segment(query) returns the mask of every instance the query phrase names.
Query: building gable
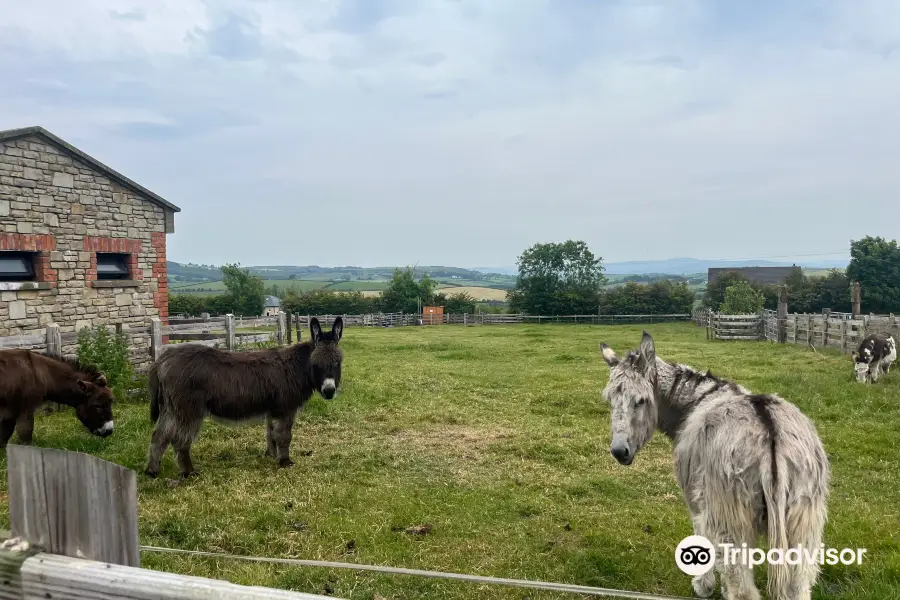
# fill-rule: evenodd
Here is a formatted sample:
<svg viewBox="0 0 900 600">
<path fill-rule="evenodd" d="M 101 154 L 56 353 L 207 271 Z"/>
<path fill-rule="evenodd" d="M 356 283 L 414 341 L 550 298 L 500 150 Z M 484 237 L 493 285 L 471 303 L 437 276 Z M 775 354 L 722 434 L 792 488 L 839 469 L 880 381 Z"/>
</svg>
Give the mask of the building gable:
<svg viewBox="0 0 900 600">
<path fill-rule="evenodd" d="M 167 233 L 174 233 L 174 212 L 180 212 L 180 208 L 144 187 L 128 178 L 41 127 L 36 126 L 24 128 L 0 131 L 0 142 L 17 140 L 29 138 L 38 138 L 42 141 L 51 145 L 72 158 L 81 162 L 116 183 L 132 191 L 140 198 L 157 205 L 164 209 Z"/>
</svg>

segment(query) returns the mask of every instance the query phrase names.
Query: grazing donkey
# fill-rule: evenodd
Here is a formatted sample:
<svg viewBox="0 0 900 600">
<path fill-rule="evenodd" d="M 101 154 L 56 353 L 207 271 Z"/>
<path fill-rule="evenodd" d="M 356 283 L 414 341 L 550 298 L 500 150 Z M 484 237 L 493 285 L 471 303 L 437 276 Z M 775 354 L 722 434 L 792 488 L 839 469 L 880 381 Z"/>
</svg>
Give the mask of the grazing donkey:
<svg viewBox="0 0 900 600">
<path fill-rule="evenodd" d="M 653 338 L 645 331 L 639 348 L 620 359 L 608 345 L 600 344 L 601 355 L 610 368 L 610 379 L 602 394 L 610 402 L 612 438 L 611 453 L 622 465 L 629 465 L 657 428 L 674 441 L 674 472 L 692 518 L 694 534 L 704 536 L 716 546 L 727 543 L 754 548 L 759 535 L 767 535 L 770 546 L 785 551 L 798 545 L 812 552 L 820 548 L 825 520 L 831 466 L 812 422 L 794 405 L 775 395 L 756 395 L 737 384 L 684 365 L 668 363 L 656 356 Z M 773 600 L 809 600 L 819 567 L 811 561 L 795 565 L 769 565 L 768 596 Z M 744 564 L 722 565 L 721 552 L 717 552 L 717 568 L 722 578 L 722 595 L 728 599 L 755 600 L 759 598 L 751 570 Z M 714 569 L 693 579 L 695 594 L 705 598 L 713 593 L 716 581 Z"/>
<path fill-rule="evenodd" d="M 266 416 L 266 455 L 276 457 L 281 468 L 293 465 L 289 450 L 296 413 L 317 390 L 327 401 L 334 397 L 341 380 L 342 351 L 337 345 L 342 336 L 343 320 L 337 316 L 330 332 L 324 333 L 316 317 L 310 321 L 311 340 L 288 347 L 255 351 L 233 352 L 193 344 L 173 345 L 151 367 L 148 386 L 151 394 L 151 420 L 157 424 L 151 440 L 145 473 L 153 478 L 158 475 L 162 456 L 171 442 L 183 477 L 196 474 L 190 455 L 191 445 L 199 433 L 203 419 L 207 416 L 231 422 L 252 420 Z"/>
<path fill-rule="evenodd" d="M 88 430 L 100 437 L 106 437 L 113 433 L 114 425 L 112 414 L 113 395 L 107 384 L 105 375 L 95 368 L 81 364 L 76 360 L 50 356 L 23 349 L 0 350 L 0 448 L 5 447 L 15 431 L 23 444 L 32 443 L 35 411 L 46 402 L 55 402 L 73 407 L 77 417 Z"/>
<path fill-rule="evenodd" d="M 887 334 L 876 333 L 868 335 L 861 343 L 857 351 L 852 354 L 854 361 L 856 380 L 861 383 L 872 382 L 877 382 L 878 378 L 881 373 L 887 374 L 892 364 L 897 359 L 896 344 L 894 338 Z"/>
</svg>

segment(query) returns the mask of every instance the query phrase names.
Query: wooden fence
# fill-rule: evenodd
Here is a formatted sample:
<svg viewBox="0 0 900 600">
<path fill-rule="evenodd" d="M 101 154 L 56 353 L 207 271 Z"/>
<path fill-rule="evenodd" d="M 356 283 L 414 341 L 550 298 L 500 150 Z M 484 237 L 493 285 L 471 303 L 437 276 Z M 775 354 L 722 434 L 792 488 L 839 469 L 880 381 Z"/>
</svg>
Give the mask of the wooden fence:
<svg viewBox="0 0 900 600">
<path fill-rule="evenodd" d="M 0 594 L 1 600 L 31 600 L 41 598 L 92 598 L 110 600 L 194 600 L 215 598 L 219 600 L 324 600 L 332 597 L 235 584 L 214 579 L 181 575 L 140 568 L 136 475 L 134 471 L 83 453 L 10 444 L 7 449 L 10 537 L 0 547 L 0 569 L 3 573 Z"/>
<path fill-rule="evenodd" d="M 123 334 L 131 340 L 149 338 L 149 344 L 131 348 L 133 362 L 142 370 L 155 360 L 173 343 L 185 343 L 200 344 L 233 350 L 261 343 L 291 344 L 302 340 L 311 320 L 315 316 L 326 329 L 332 325 L 338 315 L 297 315 L 280 311 L 277 315 L 251 318 L 236 317 L 232 315 L 183 319 L 172 318 L 164 325 L 159 318 L 152 318 L 148 326 L 133 326 L 122 324 L 107 326 L 108 330 Z M 520 314 L 446 314 L 435 319 L 435 323 L 466 326 L 514 324 L 627 324 L 687 321 L 691 319 L 691 314 L 634 315 L 577 315 L 539 316 Z M 26 348 L 41 353 L 74 357 L 74 345 L 77 340 L 77 332 L 61 333 L 58 324 L 49 324 L 42 333 L 0 337 L 0 348 Z M 412 313 L 384 313 L 380 314 L 341 315 L 345 326 L 380 327 L 414 326 L 423 324 L 423 315 Z M 240 331 L 265 327 L 266 331 Z"/>
<path fill-rule="evenodd" d="M 873 333 L 888 333 L 900 339 L 900 317 L 893 315 L 860 315 L 855 317 L 850 313 L 837 313 L 826 310 L 821 314 L 785 314 L 779 319 L 778 311 L 766 310 L 757 314 L 735 315 L 725 315 L 706 310 L 698 310 L 693 313 L 692 322 L 707 329 L 707 339 L 724 340 L 766 340 L 778 343 L 799 344 L 815 348 L 833 348 L 844 354 L 855 351 L 866 336 Z"/>
</svg>

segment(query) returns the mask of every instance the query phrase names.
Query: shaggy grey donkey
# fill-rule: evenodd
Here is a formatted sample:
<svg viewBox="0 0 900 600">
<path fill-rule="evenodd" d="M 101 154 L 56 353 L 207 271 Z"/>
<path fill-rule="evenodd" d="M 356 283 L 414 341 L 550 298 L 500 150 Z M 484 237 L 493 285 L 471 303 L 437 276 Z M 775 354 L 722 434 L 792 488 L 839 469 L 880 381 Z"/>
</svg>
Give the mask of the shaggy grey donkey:
<svg viewBox="0 0 900 600">
<path fill-rule="evenodd" d="M 750 568 L 743 564 L 723 565 L 720 543 L 755 548 L 759 535 L 767 536 L 770 547 L 785 550 L 800 545 L 812 552 L 820 549 L 827 512 L 830 471 L 828 459 L 813 423 L 794 405 L 776 395 L 756 395 L 737 384 L 684 365 L 669 363 L 657 357 L 652 337 L 644 331 L 639 349 L 621 359 L 607 344 L 600 344 L 601 355 L 610 368 L 609 382 L 602 393 L 610 404 L 612 439 L 610 452 L 622 465 L 629 465 L 657 428 L 673 441 L 675 474 L 692 519 L 694 535 L 705 536 L 716 548 L 716 568 L 692 579 L 696 595 L 707 598 L 715 591 L 716 571 L 720 573 L 723 597 L 733 600 L 755 600 L 760 598 Z M 820 568 L 813 560 L 796 565 L 768 565 L 768 589 L 771 600 L 809 600 Z"/>
</svg>

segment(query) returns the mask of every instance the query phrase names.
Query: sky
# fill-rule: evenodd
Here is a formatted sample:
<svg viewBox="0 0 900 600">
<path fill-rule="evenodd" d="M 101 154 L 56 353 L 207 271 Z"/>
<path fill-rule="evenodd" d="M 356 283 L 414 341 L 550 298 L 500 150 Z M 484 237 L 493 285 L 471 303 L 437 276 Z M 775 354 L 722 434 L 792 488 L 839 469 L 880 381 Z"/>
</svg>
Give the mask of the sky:
<svg viewBox="0 0 900 600">
<path fill-rule="evenodd" d="M 789 258 L 819 253 L 824 260 L 848 254 L 850 241 L 869 234 L 897 238 L 900 209 L 900 6 L 896 0 L 808 0 L 743 2 L 700 0 L 130 0 L 0 0 L 0 129 L 40 125 L 182 208 L 168 242 L 169 260 L 212 264 L 511 266 L 524 249 L 536 243 L 583 239 L 606 262 L 676 258 Z"/>
</svg>

